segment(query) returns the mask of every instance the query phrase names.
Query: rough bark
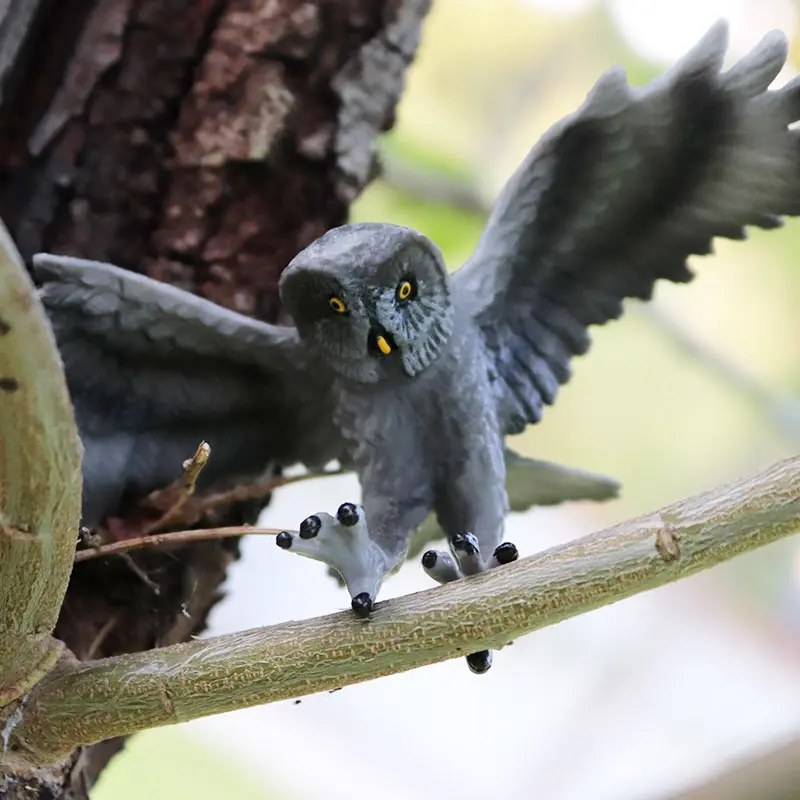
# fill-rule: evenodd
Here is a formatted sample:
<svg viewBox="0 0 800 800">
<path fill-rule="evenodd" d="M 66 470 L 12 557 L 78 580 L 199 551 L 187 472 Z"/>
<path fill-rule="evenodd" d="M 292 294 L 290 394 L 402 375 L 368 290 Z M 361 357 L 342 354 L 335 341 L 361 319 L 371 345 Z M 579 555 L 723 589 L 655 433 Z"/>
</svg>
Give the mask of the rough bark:
<svg viewBox="0 0 800 800">
<path fill-rule="evenodd" d="M 0 224 L 0 456 L 0 708 L 26 692 L 55 664 L 64 646 L 52 637 L 72 568 L 80 510 L 80 443 L 56 345 L 42 307 L 34 301 L 32 283 L 4 227 Z"/>
<path fill-rule="evenodd" d="M 375 136 L 391 126 L 405 71 L 415 51 L 429 0 L 55 0 L 8 0 L 0 11 L 0 212 L 25 260 L 38 251 L 50 251 L 109 261 L 189 289 L 229 307 L 272 321 L 279 317 L 276 286 L 281 269 L 294 254 L 327 229 L 345 221 L 349 204 L 375 173 Z M 238 554 L 235 542 L 196 545 L 166 556 L 149 552 L 131 561 L 80 564 L 74 571 L 55 633 L 80 660 L 130 653 L 186 640 L 203 629 L 229 564 Z M 73 753 L 61 767 L 46 774 L 5 776 L 2 797 L 83 797 L 122 739 Z M 215 525 L 253 522 L 261 506 L 250 503 L 234 508 Z M 125 536 L 126 507 L 115 530 Z"/>
</svg>

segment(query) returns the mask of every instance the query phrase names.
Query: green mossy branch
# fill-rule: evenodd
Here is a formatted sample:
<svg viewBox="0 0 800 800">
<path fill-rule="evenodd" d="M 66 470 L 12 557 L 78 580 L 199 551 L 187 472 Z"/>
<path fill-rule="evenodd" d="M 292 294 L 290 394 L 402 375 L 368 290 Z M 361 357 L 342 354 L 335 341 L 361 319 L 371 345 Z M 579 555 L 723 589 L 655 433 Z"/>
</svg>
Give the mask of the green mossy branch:
<svg viewBox="0 0 800 800">
<path fill-rule="evenodd" d="M 80 516 L 81 476 L 80 470 L 81 448 L 58 351 L 46 316 L 9 234 L 0 221 L 0 707 L 28 689 L 55 663 L 62 646 L 51 637 L 71 573 Z"/>
<path fill-rule="evenodd" d="M 800 461 L 799 457 L 780 462 L 760 473 L 490 572 L 378 605 L 371 620 L 359 621 L 349 612 L 206 639 L 140 653 L 80 664 L 61 663 L 0 721 L 8 740 L 5 759 L 36 764 L 50 763 L 70 752 L 76 746 L 153 727 L 336 688 L 501 645 L 526 633 L 706 569 L 735 556 L 800 531 Z"/>
</svg>

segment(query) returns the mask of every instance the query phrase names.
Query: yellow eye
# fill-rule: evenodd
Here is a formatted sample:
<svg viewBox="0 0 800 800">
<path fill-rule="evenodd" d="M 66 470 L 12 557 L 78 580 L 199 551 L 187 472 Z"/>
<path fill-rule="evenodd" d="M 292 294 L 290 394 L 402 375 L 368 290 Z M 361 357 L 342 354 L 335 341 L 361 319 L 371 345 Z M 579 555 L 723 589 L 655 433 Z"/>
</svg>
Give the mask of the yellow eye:
<svg viewBox="0 0 800 800">
<path fill-rule="evenodd" d="M 346 311 L 346 307 L 342 300 L 334 296 L 329 299 L 329 304 L 332 309 L 337 313 L 343 313 Z"/>
<path fill-rule="evenodd" d="M 398 285 L 396 293 L 398 300 L 405 301 L 411 298 L 415 291 L 415 286 L 410 280 L 404 280 Z"/>
</svg>

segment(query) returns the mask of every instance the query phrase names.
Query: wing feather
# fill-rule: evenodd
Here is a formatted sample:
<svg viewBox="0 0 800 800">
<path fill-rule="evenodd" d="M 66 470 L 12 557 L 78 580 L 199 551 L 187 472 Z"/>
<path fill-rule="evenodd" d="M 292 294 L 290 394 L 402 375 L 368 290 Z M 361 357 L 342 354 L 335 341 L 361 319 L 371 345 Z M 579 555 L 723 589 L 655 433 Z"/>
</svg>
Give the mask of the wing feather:
<svg viewBox="0 0 800 800">
<path fill-rule="evenodd" d="M 787 44 L 784 35 L 774 30 L 727 72 L 720 71 L 727 44 L 727 25 L 721 21 L 676 65 L 646 87 L 629 88 L 623 69 L 614 68 L 601 77 L 580 108 L 548 131 L 506 185 L 493 210 L 474 255 L 455 275 L 456 292 L 471 309 L 485 338 L 501 418 L 508 434 L 539 420 L 543 405 L 553 403 L 559 385 L 569 380 L 571 357 L 585 353 L 590 346 L 589 327 L 621 316 L 624 298 L 650 299 L 657 279 L 681 283 L 692 279 L 686 258 L 712 252 L 712 238 L 745 239 L 747 226 L 778 228 L 784 216 L 800 214 L 800 137 L 789 125 L 800 119 L 800 79 L 777 90 L 767 90 L 786 60 Z"/>
<path fill-rule="evenodd" d="M 313 468 L 341 455 L 342 443 L 333 421 L 332 379 L 322 364 L 312 363 L 294 328 L 273 326 L 236 313 L 177 288 L 108 264 L 40 253 L 32 260 L 40 296 L 55 332 L 84 445 L 84 519 L 93 525 L 129 498 L 137 498 L 176 479 L 183 463 L 202 439 L 210 442 L 213 454 L 203 475 L 205 482 L 254 476 L 275 465 L 302 462 Z"/>
</svg>

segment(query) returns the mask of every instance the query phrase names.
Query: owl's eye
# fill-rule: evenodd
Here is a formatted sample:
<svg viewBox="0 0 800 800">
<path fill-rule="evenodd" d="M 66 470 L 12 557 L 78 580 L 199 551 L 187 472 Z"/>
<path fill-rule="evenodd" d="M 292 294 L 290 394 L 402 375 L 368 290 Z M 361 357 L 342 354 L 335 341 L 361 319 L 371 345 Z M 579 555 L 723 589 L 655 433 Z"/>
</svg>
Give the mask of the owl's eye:
<svg viewBox="0 0 800 800">
<path fill-rule="evenodd" d="M 396 297 L 398 301 L 404 302 L 409 300 L 416 296 L 416 284 L 412 277 L 411 279 L 405 279 L 398 284 L 396 291 Z"/>
<path fill-rule="evenodd" d="M 332 309 L 337 313 L 341 314 L 346 312 L 346 307 L 343 301 L 339 298 L 333 295 L 329 300 L 329 304 Z"/>
</svg>

